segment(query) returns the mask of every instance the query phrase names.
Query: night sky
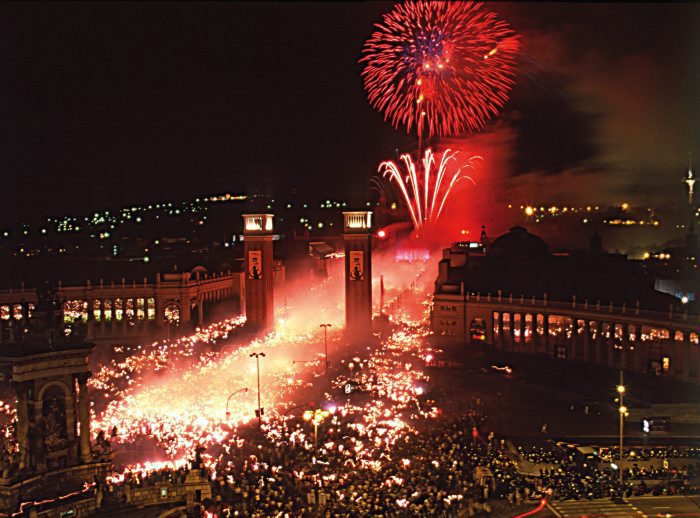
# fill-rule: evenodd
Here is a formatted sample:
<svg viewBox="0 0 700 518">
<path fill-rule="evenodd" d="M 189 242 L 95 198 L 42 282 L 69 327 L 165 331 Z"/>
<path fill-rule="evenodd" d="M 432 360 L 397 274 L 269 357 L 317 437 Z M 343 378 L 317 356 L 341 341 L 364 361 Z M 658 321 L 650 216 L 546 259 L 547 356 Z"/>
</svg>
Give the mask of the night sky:
<svg viewBox="0 0 700 518">
<path fill-rule="evenodd" d="M 368 194 L 368 181 L 380 161 L 415 146 L 414 138 L 390 126 L 365 100 L 358 61 L 364 41 L 392 3 L 231 3 L 27 3 L 3 4 L 0 13 L 0 170 L 0 220 L 12 222 L 50 214 L 81 213 L 91 209 L 135 203 L 188 199 L 211 192 L 264 192 L 282 196 L 293 187 L 306 196 L 360 198 Z M 499 200 L 529 198 L 600 202 L 679 203 L 690 149 L 700 156 L 700 4 L 520 4 L 498 3 L 489 6 L 516 29 L 523 41 L 516 86 L 503 113 L 478 136 L 481 142 L 494 142 L 490 152 L 500 155 L 502 165 L 479 180 L 494 184 Z"/>
</svg>

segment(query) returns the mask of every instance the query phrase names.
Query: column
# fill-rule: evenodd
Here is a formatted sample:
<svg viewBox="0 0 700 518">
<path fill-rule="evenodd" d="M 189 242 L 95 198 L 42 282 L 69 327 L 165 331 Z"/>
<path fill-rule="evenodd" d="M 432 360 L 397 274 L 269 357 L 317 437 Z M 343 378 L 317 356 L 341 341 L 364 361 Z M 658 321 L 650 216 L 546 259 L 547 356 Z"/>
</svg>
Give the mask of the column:
<svg viewBox="0 0 700 518">
<path fill-rule="evenodd" d="M 620 363 L 620 369 L 624 370 L 628 370 L 628 361 L 629 339 L 629 326 L 625 322 L 622 326 L 621 346 Z"/>
<path fill-rule="evenodd" d="M 551 341 L 549 333 L 549 314 L 543 314 L 543 338 L 544 352 L 548 355 L 553 356 L 553 350 Z"/>
<path fill-rule="evenodd" d="M 0 344 L 2 344 L 4 340 L 4 335 L 5 321 L 1 319 L 0 320 Z"/>
<path fill-rule="evenodd" d="M 191 309 L 189 296 L 186 295 L 180 298 L 180 326 L 186 326 L 190 324 L 191 318 Z"/>
<path fill-rule="evenodd" d="M 595 363 L 599 365 L 603 363 L 603 346 L 604 342 L 603 331 L 603 321 L 596 321 L 596 326 L 595 349 Z"/>
<path fill-rule="evenodd" d="M 669 339 L 671 346 L 670 348 L 671 352 L 671 373 L 675 378 L 682 379 L 683 377 L 683 370 L 682 366 L 683 362 L 683 342 L 675 340 L 676 329 L 671 329 Z"/>
<path fill-rule="evenodd" d="M 122 335 L 126 335 L 128 331 L 128 319 L 126 311 L 127 305 L 127 298 L 122 298 Z"/>
<path fill-rule="evenodd" d="M 700 346 L 689 341 L 690 351 L 690 376 L 694 379 L 695 383 L 698 383 L 700 376 L 699 368 L 700 356 Z"/>
<path fill-rule="evenodd" d="M 607 344 L 607 363 L 609 367 L 614 368 L 615 366 L 615 340 L 616 322 L 611 322 L 609 329 L 609 336 L 606 342 Z"/>
<path fill-rule="evenodd" d="M 28 393 L 32 384 L 26 383 L 11 383 L 18 399 L 17 414 L 17 423 L 16 432 L 19 449 L 19 469 L 30 468 L 29 428 Z"/>
<path fill-rule="evenodd" d="M 536 354 L 542 353 L 542 341 L 543 339 L 538 326 L 538 313 L 535 312 L 533 315 L 533 335 L 534 349 Z"/>
<path fill-rule="evenodd" d="M 509 318 L 509 338 L 508 351 L 513 353 L 516 349 L 515 342 L 515 313 L 511 312 Z"/>
<path fill-rule="evenodd" d="M 94 308 L 94 300 L 88 298 L 87 319 L 87 339 L 89 340 L 95 338 L 95 331 Z"/>
<path fill-rule="evenodd" d="M 641 338 L 641 325 L 635 323 L 635 334 L 633 360 L 633 367 L 634 371 L 638 372 L 642 372 L 642 364 L 641 360 L 642 350 L 644 343 Z"/>
<path fill-rule="evenodd" d="M 498 349 L 503 351 L 504 347 L 504 339 L 503 335 L 504 331 L 503 320 L 503 312 L 498 311 L 500 312 L 497 312 L 498 318 L 498 324 L 497 322 L 498 330 Z"/>
<path fill-rule="evenodd" d="M 87 463 L 92 460 L 90 437 L 89 408 L 89 398 L 88 394 L 87 383 L 90 373 L 81 373 L 75 376 L 78 382 L 79 393 L 78 408 L 78 413 L 80 436 L 79 440 L 80 462 Z"/>
<path fill-rule="evenodd" d="M 589 364 L 590 360 L 590 322 L 587 318 L 584 321 L 582 333 L 583 349 L 583 361 Z"/>
<path fill-rule="evenodd" d="M 686 330 L 684 333 L 684 338 L 682 344 L 682 377 L 684 381 L 691 381 L 691 368 L 692 358 L 691 351 L 692 345 L 690 341 L 690 332 Z"/>
<path fill-rule="evenodd" d="M 116 298 L 112 298 L 111 301 L 111 334 L 114 335 L 116 334 L 116 321 L 117 323 L 116 314 Z"/>
<path fill-rule="evenodd" d="M 144 297 L 144 333 L 147 334 L 149 329 L 149 298 L 146 294 Z"/>
<path fill-rule="evenodd" d="M 69 465 L 73 465 L 78 456 L 77 453 L 78 448 L 75 442 L 76 436 L 76 423 L 75 408 L 74 393 L 71 391 L 65 395 L 64 402 L 65 400 L 65 414 L 67 437 L 70 442 L 69 457 Z"/>
<path fill-rule="evenodd" d="M 525 326 L 525 314 L 521 312 L 520 316 L 519 329 L 519 352 L 523 353 L 527 352 L 526 349 Z"/>
<path fill-rule="evenodd" d="M 577 351 L 579 338 L 578 327 L 578 320 L 576 317 L 572 317 L 572 325 L 570 345 L 570 354 L 567 355 L 568 358 L 575 361 L 578 360 L 578 356 Z"/>
<path fill-rule="evenodd" d="M 204 323 L 204 314 L 203 316 L 204 310 L 204 301 L 202 297 L 198 301 L 198 320 L 199 326 L 203 327 Z"/>
<path fill-rule="evenodd" d="M 105 316 L 105 307 L 104 300 L 100 298 L 99 303 L 100 313 L 99 334 L 102 336 L 106 335 L 105 334 L 106 325 Z"/>
<path fill-rule="evenodd" d="M 155 314 L 154 321 L 158 327 L 163 324 L 164 316 L 163 298 L 156 294 L 155 301 Z"/>
</svg>

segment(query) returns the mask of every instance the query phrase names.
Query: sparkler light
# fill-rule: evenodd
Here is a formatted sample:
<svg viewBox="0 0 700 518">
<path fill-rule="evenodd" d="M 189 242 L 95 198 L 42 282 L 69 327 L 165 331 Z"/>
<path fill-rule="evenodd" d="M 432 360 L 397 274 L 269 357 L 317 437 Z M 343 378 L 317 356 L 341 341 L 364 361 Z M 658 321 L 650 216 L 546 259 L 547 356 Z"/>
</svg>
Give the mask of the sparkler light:
<svg viewBox="0 0 700 518">
<path fill-rule="evenodd" d="M 520 40 L 508 24 L 476 2 L 408 1 L 398 4 L 375 25 L 377 29 L 365 44 L 361 60 L 365 65 L 362 75 L 370 104 L 384 114 L 394 127 L 405 126 L 408 133 L 415 127 L 420 138 L 427 128 L 429 137 L 455 135 L 478 130 L 492 117 L 496 115 L 506 102 L 513 83 L 515 58 L 520 46 Z"/>
<path fill-rule="evenodd" d="M 439 221 L 447 199 L 454 186 L 461 180 L 466 179 L 475 184 L 472 178 L 462 173 L 463 168 L 474 168 L 476 161 L 482 158 L 478 156 L 471 156 L 465 164 L 449 172 L 451 160 L 456 162 L 457 151 L 452 152 L 449 148 L 437 159 L 432 150 L 428 148 L 422 161 L 423 169 L 423 175 L 419 174 L 410 154 L 404 154 L 400 157 L 406 168 L 406 177 L 402 175 L 397 164 L 392 161 L 384 161 L 379 166 L 379 172 L 395 182 L 401 194 L 408 209 L 415 231 L 423 235 Z M 439 164 L 436 174 L 432 174 L 433 165 Z"/>
</svg>

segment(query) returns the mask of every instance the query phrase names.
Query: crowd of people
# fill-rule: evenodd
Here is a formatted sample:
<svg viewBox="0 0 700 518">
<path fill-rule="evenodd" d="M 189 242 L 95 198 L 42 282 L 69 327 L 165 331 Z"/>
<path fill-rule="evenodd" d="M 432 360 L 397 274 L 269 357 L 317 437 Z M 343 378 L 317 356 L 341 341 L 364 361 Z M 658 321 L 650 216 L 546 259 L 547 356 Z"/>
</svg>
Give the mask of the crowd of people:
<svg viewBox="0 0 700 518">
<path fill-rule="evenodd" d="M 337 426 L 330 441 L 317 450 L 292 441 L 281 444 L 262 443 L 242 448 L 231 463 L 216 467 L 212 501 L 206 503 L 207 511 L 213 514 L 237 516 L 310 516 L 319 513 L 323 516 L 447 516 L 486 514 L 490 513 L 489 496 L 504 496 L 522 483 L 514 463 L 507 458 L 502 450 L 471 437 L 472 419 L 466 417 L 441 424 L 429 434 L 410 434 L 393 445 L 390 453 L 381 453 L 362 467 L 339 452 L 357 447 L 358 435 L 351 427 Z M 472 476 L 479 465 L 488 465 L 495 480 L 487 482 L 487 490 Z"/>
<path fill-rule="evenodd" d="M 443 516 L 485 516 L 491 513 L 494 499 L 508 498 L 512 503 L 519 503 L 535 493 L 535 487 L 519 474 L 516 463 L 508 457 L 503 447 L 506 443 L 492 436 L 485 438 L 472 435 L 473 424 L 481 424 L 483 417 L 471 415 L 456 419 L 440 421 L 427 433 L 413 433 L 402 436 L 389 450 L 377 450 L 373 458 L 357 463 L 342 452 L 358 447 L 364 438 L 350 425 L 339 421 L 327 427 L 323 441 L 314 449 L 308 442 L 289 440 L 278 441 L 261 434 L 255 439 L 242 442 L 217 464 L 206 469 L 199 453 L 192 461 L 191 469 L 204 469 L 205 476 L 212 481 L 212 498 L 202 502 L 202 513 L 207 516 L 295 517 L 300 516 Z M 130 474 L 121 482 L 108 489 L 108 494 L 126 501 L 133 488 L 168 482 L 175 484 L 184 482 L 189 468 L 157 470 L 145 475 Z M 481 479 L 475 479 L 478 467 L 488 474 Z"/>
<path fill-rule="evenodd" d="M 348 516 L 440 516 L 445 517 L 490 515 L 495 502 L 505 505 L 515 505 L 545 497 L 551 500 L 614 497 L 692 490 L 692 481 L 700 476 L 700 467 L 691 462 L 679 469 L 633 464 L 624 468 L 624 485 L 619 485 L 619 472 L 602 461 L 586 462 L 556 445 L 520 446 L 514 451 L 503 438 L 471 432 L 484 428 L 485 415 L 472 414 L 451 420 L 439 419 L 427 430 L 402 435 L 389 449 L 376 448 L 372 456 L 359 462 L 348 451 L 358 451 L 367 439 L 350 423 L 337 418 L 322 430 L 323 436 L 316 448 L 306 440 L 296 440 L 294 431 L 282 439 L 260 433 L 231 447 L 228 454 L 206 469 L 199 450 L 191 465 L 193 469 L 202 469 L 205 477 L 212 481 L 212 497 L 201 504 L 204 516 L 296 517 L 307 516 L 343 517 Z M 167 482 L 183 484 L 190 468 L 157 470 L 147 475 L 129 474 L 117 488 L 110 488 L 109 492 L 127 499 L 131 488 Z M 698 449 L 674 448 L 662 455 L 659 449 L 635 449 L 632 458 L 693 458 Z M 522 459 L 543 466 L 536 476 L 521 469 Z"/>
<path fill-rule="evenodd" d="M 696 447 L 680 447 L 670 446 L 670 447 L 636 448 L 623 450 L 623 458 L 635 461 L 649 461 L 655 459 L 675 459 L 679 458 L 696 459 L 700 459 L 700 448 Z M 601 460 L 609 462 L 619 458 L 619 450 L 611 448 L 601 448 L 599 452 Z"/>
</svg>

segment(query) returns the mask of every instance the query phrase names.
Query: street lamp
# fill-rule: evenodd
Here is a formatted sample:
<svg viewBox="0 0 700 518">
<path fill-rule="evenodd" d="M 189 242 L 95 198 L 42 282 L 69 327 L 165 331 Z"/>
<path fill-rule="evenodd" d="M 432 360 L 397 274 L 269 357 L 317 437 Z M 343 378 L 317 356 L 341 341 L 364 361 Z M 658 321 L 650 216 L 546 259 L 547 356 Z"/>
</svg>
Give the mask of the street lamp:
<svg viewBox="0 0 700 518">
<path fill-rule="evenodd" d="M 624 417 L 628 414 L 628 409 L 624 405 L 624 395 L 626 391 L 626 387 L 624 386 L 623 375 L 623 371 L 620 371 L 620 382 L 617 387 L 617 391 L 619 395 L 619 468 L 619 481 L 621 490 L 622 490 L 623 476 L 623 444 L 624 422 Z"/>
<path fill-rule="evenodd" d="M 260 429 L 262 425 L 262 418 L 263 410 L 261 406 L 260 383 L 260 378 L 259 357 L 265 357 L 265 353 L 261 352 L 259 353 L 252 353 L 248 356 L 256 358 L 257 376 L 257 389 L 258 407 L 256 413 L 258 418 L 259 424 Z"/>
<path fill-rule="evenodd" d="M 317 448 L 317 433 L 318 427 L 326 418 L 330 416 L 331 412 L 325 410 L 318 409 L 314 410 L 306 410 L 303 415 L 303 419 L 311 422 L 314 426 L 314 447 Z"/>
<path fill-rule="evenodd" d="M 332 326 L 331 325 L 330 323 L 324 323 L 319 326 L 323 328 L 324 328 L 324 340 L 325 362 L 325 367 L 324 374 L 328 375 L 327 374 L 328 367 L 329 363 L 328 361 L 327 340 L 327 328 Z"/>
<path fill-rule="evenodd" d="M 247 387 L 238 390 L 230 394 L 227 400 L 226 405 L 226 420 L 228 421 L 230 418 L 230 413 L 228 409 L 230 400 L 233 396 L 241 392 L 247 392 L 248 388 Z"/>
</svg>

